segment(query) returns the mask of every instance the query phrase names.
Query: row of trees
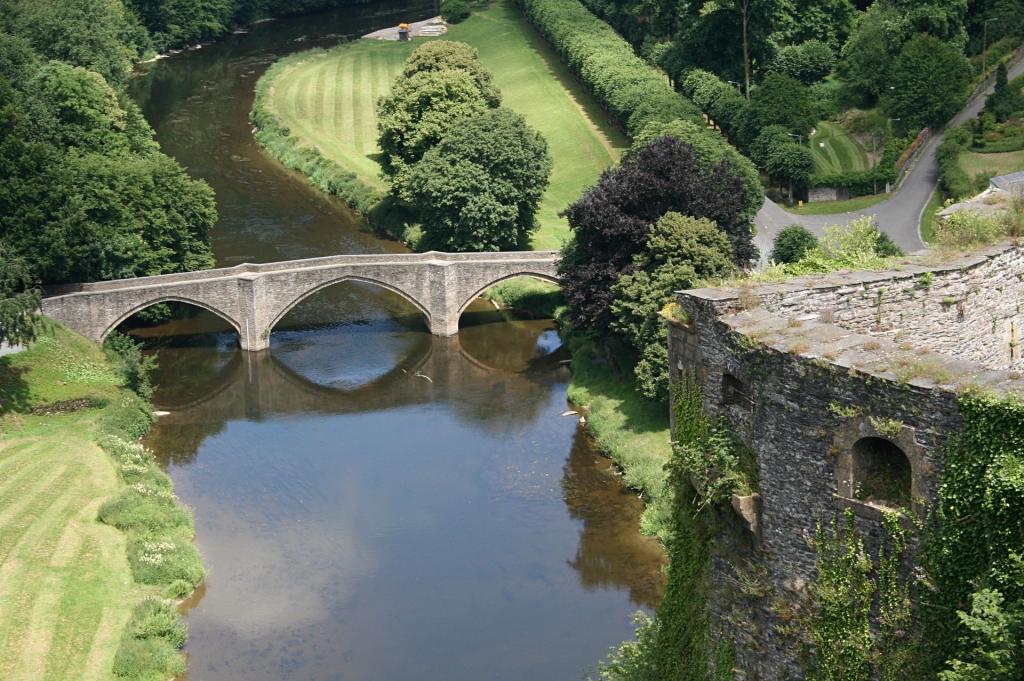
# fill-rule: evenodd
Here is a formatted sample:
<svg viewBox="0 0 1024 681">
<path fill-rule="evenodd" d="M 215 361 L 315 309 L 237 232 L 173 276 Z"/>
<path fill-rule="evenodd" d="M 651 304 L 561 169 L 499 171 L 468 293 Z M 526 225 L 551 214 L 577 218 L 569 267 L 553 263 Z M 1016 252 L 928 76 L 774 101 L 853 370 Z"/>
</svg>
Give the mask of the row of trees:
<svg viewBox="0 0 1024 681">
<path fill-rule="evenodd" d="M 521 115 L 501 105 L 501 93 L 492 83 L 491 73 L 481 66 L 476 49 L 459 42 L 439 40 L 424 44 L 411 55 L 389 94 L 378 101 L 377 114 L 380 147 L 383 152 L 382 173 L 390 181 L 392 196 L 414 212 L 413 220 L 421 224 L 422 236 L 416 245 L 421 249 L 453 251 L 485 251 L 506 250 L 525 246 L 536 227 L 535 217 L 553 166 L 543 136 L 528 126 Z"/>
</svg>

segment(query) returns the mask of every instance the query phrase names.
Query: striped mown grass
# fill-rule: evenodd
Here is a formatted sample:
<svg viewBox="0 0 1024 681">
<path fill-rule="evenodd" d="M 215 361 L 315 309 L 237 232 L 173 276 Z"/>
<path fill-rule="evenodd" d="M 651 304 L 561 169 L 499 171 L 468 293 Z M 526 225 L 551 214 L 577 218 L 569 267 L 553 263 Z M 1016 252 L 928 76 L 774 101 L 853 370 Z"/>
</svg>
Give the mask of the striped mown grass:
<svg viewBox="0 0 1024 681">
<path fill-rule="evenodd" d="M 866 152 L 859 142 L 841 125 L 827 121 L 820 121 L 816 127 L 816 131 L 809 140 L 817 174 L 825 175 L 868 170 L 869 166 Z"/>
<path fill-rule="evenodd" d="M 108 679 L 122 629 L 135 596 L 124 548 L 124 535 L 114 528 L 100 524 L 95 518 L 100 503 L 120 489 L 110 458 L 89 438 L 96 410 L 53 417 L 26 416 L 21 427 L 3 435 L 0 447 L 0 678 L 11 680 L 74 679 Z"/>
<path fill-rule="evenodd" d="M 538 249 L 557 249 L 568 235 L 568 224 L 556 215 L 597 180 L 601 172 L 628 147 L 628 140 L 607 118 L 510 2 L 493 2 L 490 10 L 475 11 L 469 20 L 450 28 L 444 39 L 463 41 L 477 48 L 483 65 L 494 73 L 494 82 L 502 90 L 503 104 L 519 112 L 546 138 L 554 164 L 551 181 L 537 216 L 541 226 L 531 245 Z M 375 101 L 388 91 L 410 53 L 427 38 L 405 42 L 363 40 L 329 51 L 314 51 L 303 57 L 288 59 L 275 70 L 270 105 L 273 114 L 301 140 L 374 187 L 382 188 L 377 160 Z"/>
</svg>

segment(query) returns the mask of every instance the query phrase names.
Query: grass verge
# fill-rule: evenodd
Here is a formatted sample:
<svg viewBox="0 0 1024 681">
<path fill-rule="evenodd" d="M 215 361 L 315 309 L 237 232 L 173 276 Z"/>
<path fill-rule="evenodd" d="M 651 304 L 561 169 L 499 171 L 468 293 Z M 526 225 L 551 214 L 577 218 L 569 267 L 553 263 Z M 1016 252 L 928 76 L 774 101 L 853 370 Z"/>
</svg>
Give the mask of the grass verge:
<svg viewBox="0 0 1024 681">
<path fill-rule="evenodd" d="M 379 177 L 375 106 L 378 97 L 387 92 L 409 54 L 426 38 L 408 42 L 361 40 L 326 51 L 316 50 L 282 59 L 259 82 L 252 118 L 260 129 L 256 138 L 278 159 L 310 176 L 311 184 L 334 193 L 365 215 L 378 202 L 385 187 Z M 556 214 L 581 195 L 628 146 L 628 139 L 613 125 L 512 3 L 497 1 L 487 10 L 475 11 L 469 20 L 452 27 L 443 38 L 465 42 L 477 48 L 482 64 L 494 73 L 494 83 L 503 91 L 503 104 L 522 114 L 546 138 L 554 164 L 550 183 L 537 216 L 540 227 L 530 245 L 536 249 L 557 249 L 568 235 L 568 224 Z"/>
<path fill-rule="evenodd" d="M 865 171 L 869 169 L 867 154 L 861 144 L 840 124 L 822 120 L 816 126 L 816 132 L 809 137 L 809 147 L 815 162 L 816 174 L 829 175 L 850 172 Z"/>
<path fill-rule="evenodd" d="M 802 208 L 785 206 L 785 204 L 778 204 L 787 212 L 804 215 L 822 215 L 843 213 L 861 210 L 877 204 L 890 198 L 892 194 L 881 194 L 864 196 L 842 201 L 828 201 L 805 204 Z"/>
<path fill-rule="evenodd" d="M 528 318 L 554 318 L 560 307 L 566 304 L 560 287 L 552 283 L 524 276 L 502 281 L 486 290 L 481 297 L 498 303 Z"/>
<path fill-rule="evenodd" d="M 600 449 L 623 468 L 625 485 L 642 493 L 646 508 L 641 519 L 641 533 L 650 536 L 656 536 L 664 543 L 669 542 L 671 530 L 671 496 L 667 488 L 664 466 L 671 456 L 668 404 L 648 401 L 636 389 L 631 364 L 622 353 L 613 354 L 597 347 L 585 338 L 574 338 L 572 332 L 564 334 L 573 353 L 572 376 L 568 391 L 568 399 L 585 413 L 589 430 Z"/>
<path fill-rule="evenodd" d="M 181 643 L 149 628 L 150 648 L 162 650 L 163 661 L 118 668 L 118 660 L 124 657 L 125 640 L 121 636 L 137 602 L 152 595 L 165 596 L 168 584 L 145 585 L 127 553 L 134 537 L 97 520 L 105 500 L 125 493 L 125 466 L 103 451 L 111 437 L 137 438 L 152 421 L 150 405 L 136 395 L 120 389 L 124 368 L 116 357 L 108 357 L 98 346 L 54 323 L 26 352 L 0 358 L 0 533 L 0 678 L 7 679 L 166 679 L 183 669 L 184 659 L 177 650 Z M 137 474 L 170 488 L 170 482 L 149 457 L 136 462 Z"/>
<path fill-rule="evenodd" d="M 937 214 L 943 207 L 943 191 L 937 188 L 932 194 L 921 216 L 920 232 L 923 240 L 927 246 L 933 246 L 937 245 L 937 239 L 935 231 L 935 226 L 938 220 Z"/>
</svg>

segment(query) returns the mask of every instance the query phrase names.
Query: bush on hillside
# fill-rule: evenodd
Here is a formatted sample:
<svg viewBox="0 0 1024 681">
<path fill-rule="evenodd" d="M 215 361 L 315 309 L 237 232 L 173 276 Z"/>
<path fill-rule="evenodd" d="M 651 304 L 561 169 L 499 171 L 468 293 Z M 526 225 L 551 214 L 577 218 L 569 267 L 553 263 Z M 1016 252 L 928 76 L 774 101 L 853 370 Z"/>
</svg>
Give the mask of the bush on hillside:
<svg viewBox="0 0 1024 681">
<path fill-rule="evenodd" d="M 634 256 L 632 273 L 622 275 L 613 288 L 614 300 L 610 307 L 615 318 L 611 328 L 623 335 L 636 350 L 640 358 L 635 368 L 638 390 L 651 399 L 667 399 L 669 386 L 667 345 L 668 341 L 667 326 L 660 314 L 665 305 L 674 301 L 675 291 L 697 287 L 709 280 L 728 277 L 736 271 L 731 261 L 730 242 L 711 220 L 693 218 L 671 212 L 666 214 L 651 228 L 646 247 Z"/>
<path fill-rule="evenodd" d="M 441 15 L 443 20 L 449 24 L 459 24 L 470 16 L 470 9 L 465 0 L 446 0 L 441 6 Z"/>
<path fill-rule="evenodd" d="M 770 257 L 775 263 L 782 264 L 795 263 L 802 259 L 806 253 L 818 245 L 818 238 L 805 227 L 799 224 L 792 224 L 784 228 L 777 233 L 773 241 L 773 249 Z"/>
<path fill-rule="evenodd" d="M 651 121 L 667 122 L 677 119 L 687 119 L 699 124 L 704 123 L 699 110 L 683 96 L 675 92 L 665 79 L 650 68 L 612 28 L 589 11 L 577 0 L 516 0 L 528 18 L 602 104 L 627 130 L 630 135 L 636 135 Z"/>
<path fill-rule="evenodd" d="M 826 43 L 813 39 L 798 45 L 785 46 L 779 49 L 774 59 L 769 66 L 769 72 L 782 74 L 798 80 L 806 85 L 810 85 L 823 79 L 830 74 L 835 67 L 837 62 L 836 55 Z"/>
</svg>

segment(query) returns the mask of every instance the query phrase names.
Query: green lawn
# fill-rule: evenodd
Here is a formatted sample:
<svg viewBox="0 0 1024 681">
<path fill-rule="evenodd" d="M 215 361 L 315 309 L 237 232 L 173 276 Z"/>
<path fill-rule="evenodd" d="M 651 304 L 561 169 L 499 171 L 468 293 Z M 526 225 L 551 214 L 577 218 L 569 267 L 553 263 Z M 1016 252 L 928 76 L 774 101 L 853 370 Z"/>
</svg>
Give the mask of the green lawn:
<svg viewBox="0 0 1024 681">
<path fill-rule="evenodd" d="M 935 245 L 936 241 L 934 226 L 938 220 L 937 212 L 943 208 L 943 194 L 940 189 L 936 189 L 933 193 L 921 217 L 920 232 L 922 238 L 926 245 L 931 246 Z"/>
<path fill-rule="evenodd" d="M 867 154 L 859 142 L 842 126 L 834 122 L 822 121 L 816 125 L 816 131 L 809 139 L 810 148 L 814 158 L 817 174 L 831 174 L 855 171 L 869 170 Z"/>
<path fill-rule="evenodd" d="M 785 206 L 785 204 L 778 204 L 785 210 L 791 213 L 806 215 L 822 215 L 843 213 L 860 210 L 867 208 L 890 198 L 892 194 L 881 193 L 876 195 L 869 195 L 842 201 L 828 201 L 805 204 L 802 208 Z"/>
<path fill-rule="evenodd" d="M 1024 170 L 1024 151 L 1013 151 L 1015 152 L 992 153 L 984 153 L 964 152 L 958 157 L 958 162 L 962 169 L 973 179 L 979 173 L 986 172 L 998 176 L 1012 173 Z"/>
<path fill-rule="evenodd" d="M 52 416 L 30 414 L 32 406 L 83 397 L 104 401 L 118 394 L 114 376 L 98 346 L 58 326 L 52 340 L 40 343 L 27 352 L 0 358 L 0 394 L 5 405 L 0 420 L 0 662 L 0 678 L 13 680 L 70 679 L 110 679 L 114 654 L 133 603 L 142 596 L 132 579 L 125 553 L 125 537 L 120 531 L 97 521 L 97 509 L 103 500 L 118 493 L 122 487 L 110 457 L 92 441 L 96 408 Z"/>
<path fill-rule="evenodd" d="M 531 245 L 537 249 L 556 249 L 568 235 L 568 224 L 556 215 L 597 180 L 601 172 L 628 147 L 628 139 L 613 126 L 538 35 L 512 5 L 495 1 L 489 10 L 476 11 L 470 19 L 451 28 L 444 38 L 462 41 L 478 48 L 482 64 L 494 73 L 494 81 L 504 94 L 503 104 L 523 114 L 530 125 L 539 130 L 547 140 L 554 165 L 550 183 L 537 216 L 541 226 Z M 377 161 L 375 101 L 387 92 L 409 54 L 426 38 L 406 42 L 363 40 L 331 51 L 311 53 L 307 59 L 293 61 L 278 75 L 272 96 L 272 108 L 286 126 L 305 143 L 315 145 L 323 154 L 377 187 L 382 187 Z"/>
</svg>

